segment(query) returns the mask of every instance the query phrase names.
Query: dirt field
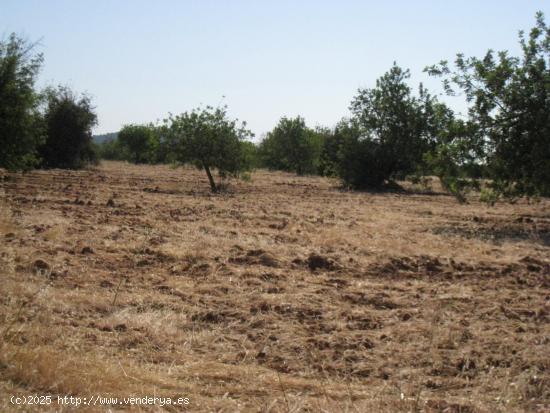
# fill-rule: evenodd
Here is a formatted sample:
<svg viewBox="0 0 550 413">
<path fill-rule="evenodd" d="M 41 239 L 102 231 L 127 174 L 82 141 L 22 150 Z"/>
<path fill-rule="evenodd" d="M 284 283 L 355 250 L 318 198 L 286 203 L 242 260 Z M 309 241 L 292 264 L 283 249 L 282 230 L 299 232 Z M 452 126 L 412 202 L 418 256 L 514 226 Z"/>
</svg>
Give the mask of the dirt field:
<svg viewBox="0 0 550 413">
<path fill-rule="evenodd" d="M 353 193 L 341 191 L 333 180 L 257 171 L 250 182 L 234 182 L 224 195 L 210 195 L 204 172 L 160 166 L 136 166 L 107 162 L 94 171 L 41 171 L 5 178 L 0 185 L 0 411 L 107 411 L 107 406 L 58 406 L 57 396 L 153 396 L 190 398 L 188 406 L 113 406 L 110 411 L 331 412 L 550 412 L 550 201 L 485 206 L 474 201 L 464 206 L 444 194 Z M 53 395 L 51 406 L 11 405 L 9 395 Z"/>
</svg>

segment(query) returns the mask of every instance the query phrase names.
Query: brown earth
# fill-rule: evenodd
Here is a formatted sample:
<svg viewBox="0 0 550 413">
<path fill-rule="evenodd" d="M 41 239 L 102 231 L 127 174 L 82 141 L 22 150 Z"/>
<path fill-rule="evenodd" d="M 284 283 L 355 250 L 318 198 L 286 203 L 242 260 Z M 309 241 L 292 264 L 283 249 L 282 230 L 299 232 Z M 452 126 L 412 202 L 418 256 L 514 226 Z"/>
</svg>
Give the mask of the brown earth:
<svg viewBox="0 0 550 413">
<path fill-rule="evenodd" d="M 550 412 L 550 200 L 485 206 L 476 201 L 461 206 L 443 193 L 376 193 L 344 192 L 331 180 L 260 171 L 253 174 L 251 182 L 234 182 L 224 194 L 210 195 L 205 176 L 198 170 L 106 162 L 96 169 L 74 172 L 56 170 L 6 175 L 0 184 L 0 411 L 107 411 L 107 407 L 14 406 L 9 400 L 10 395 L 137 396 L 189 397 L 190 403 L 183 411 L 258 412 Z M 113 406 L 110 411 L 182 411 L 182 406 Z"/>
</svg>

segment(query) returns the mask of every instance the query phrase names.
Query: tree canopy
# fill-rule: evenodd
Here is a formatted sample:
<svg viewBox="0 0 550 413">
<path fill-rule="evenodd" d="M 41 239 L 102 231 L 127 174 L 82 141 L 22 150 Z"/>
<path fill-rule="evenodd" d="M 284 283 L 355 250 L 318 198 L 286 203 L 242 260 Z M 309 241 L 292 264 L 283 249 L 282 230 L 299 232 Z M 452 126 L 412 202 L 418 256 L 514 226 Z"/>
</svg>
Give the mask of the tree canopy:
<svg viewBox="0 0 550 413">
<path fill-rule="evenodd" d="M 303 118 L 299 116 L 295 118 L 283 117 L 271 132 L 270 131 L 260 145 L 259 152 L 263 165 L 271 169 L 275 169 L 294 172 L 300 175 L 317 173 L 322 145 L 322 139 L 320 135 L 313 130 L 307 127 Z"/>
<path fill-rule="evenodd" d="M 404 70 L 394 63 L 390 70 L 377 80 L 374 88 L 360 89 L 352 101 L 350 108 L 352 115 L 350 124 L 342 124 L 336 129 L 346 133 L 347 137 L 342 147 L 339 170 L 342 178 L 347 185 L 357 188 L 369 188 L 382 186 L 389 180 L 414 172 L 423 163 L 423 154 L 434 145 L 438 131 L 438 118 L 435 112 L 436 101 L 420 84 L 418 96 L 413 96 L 412 90 L 406 82 L 410 75 L 409 70 Z"/>
<path fill-rule="evenodd" d="M 446 189 L 463 202 L 468 188 L 480 188 L 478 178 L 483 176 L 496 197 L 550 196 L 550 28 L 539 11 L 534 27 L 526 34 L 520 31 L 519 40 L 521 55 L 515 58 L 506 51 L 496 52 L 490 50 L 482 57 L 467 57 L 459 52 L 453 64 L 443 61 L 425 69 L 430 75 L 442 77 L 444 90 L 450 95 L 464 94 L 468 105 L 468 116 L 462 118 L 432 95 L 420 84 L 417 93 L 409 84 L 410 72 L 395 64 L 378 79 L 374 87 L 359 89 L 350 104 L 350 116 L 332 128 L 308 127 L 303 117 L 282 117 L 258 146 L 245 140 L 252 135 L 245 124 L 228 118 L 226 107 L 204 107 L 168 117 L 163 124 L 125 125 L 116 139 L 97 146 L 102 157 L 113 159 L 125 159 L 135 163 L 192 163 L 206 172 L 212 191 L 220 190 L 213 177 L 213 171 L 217 170 L 220 177 L 236 176 L 256 165 L 301 174 L 337 175 L 350 188 L 379 188 L 409 176 L 436 174 Z M 35 80 L 43 61 L 42 55 L 35 52 L 35 45 L 13 34 L 0 43 L 0 167 L 12 170 L 26 170 L 38 165 L 44 167 L 79 168 L 95 160 L 95 150 L 91 140 L 91 130 L 96 124 L 97 118 L 89 96 L 76 94 L 67 87 L 49 88 L 42 93 L 35 92 Z"/>
<path fill-rule="evenodd" d="M 69 88 L 65 86 L 60 86 L 56 88 L 49 88 L 44 92 L 45 102 L 44 122 L 46 134 L 46 140 L 40 149 L 42 166 L 46 168 L 57 168 L 78 169 L 89 163 L 96 162 L 96 155 L 92 143 L 92 128 L 97 122 L 97 118 L 89 96 L 83 94 L 79 96 Z"/>
<path fill-rule="evenodd" d="M 43 62 L 43 55 L 35 52 L 35 45 L 11 33 L 7 41 L 0 41 L 0 166 L 10 170 L 27 170 L 38 164 L 37 149 L 43 139 L 38 110 L 39 97 L 34 88 L 37 75 Z"/>
<path fill-rule="evenodd" d="M 545 23 L 543 14 L 539 12 L 536 16 L 536 23 L 527 36 L 521 31 L 519 40 L 522 52 L 522 57 L 514 57 L 503 51 L 496 53 L 490 49 L 483 58 L 471 57 L 467 58 L 462 54 L 457 55 L 453 69 L 446 60 L 425 69 L 431 74 L 444 77 L 444 86 L 448 94 L 455 95 L 459 89 L 464 93 L 469 104 L 469 118 L 477 127 L 476 133 L 468 135 L 471 148 L 483 147 L 483 161 L 487 166 L 493 189 L 506 196 L 535 195 L 550 196 L 550 29 Z"/>
<path fill-rule="evenodd" d="M 123 148 L 129 155 L 129 160 L 135 163 L 144 163 L 151 162 L 155 157 L 155 152 L 158 147 L 158 141 L 152 125 L 138 125 L 133 124 L 129 125 L 125 125 L 118 134 L 118 139 Z"/>
<path fill-rule="evenodd" d="M 217 192 L 219 187 L 215 182 L 211 171 L 216 168 L 221 179 L 230 176 L 237 176 L 251 167 L 248 161 L 247 150 L 243 143 L 249 137 L 254 136 L 246 127 L 245 121 L 238 125 L 238 120 L 230 120 L 227 115 L 227 107 L 221 107 L 215 108 L 208 106 L 204 108 L 199 108 L 175 116 L 171 115 L 165 122 L 168 144 L 173 152 L 174 159 L 181 163 L 192 163 L 200 169 L 204 169 L 207 175 L 212 192 Z"/>
</svg>

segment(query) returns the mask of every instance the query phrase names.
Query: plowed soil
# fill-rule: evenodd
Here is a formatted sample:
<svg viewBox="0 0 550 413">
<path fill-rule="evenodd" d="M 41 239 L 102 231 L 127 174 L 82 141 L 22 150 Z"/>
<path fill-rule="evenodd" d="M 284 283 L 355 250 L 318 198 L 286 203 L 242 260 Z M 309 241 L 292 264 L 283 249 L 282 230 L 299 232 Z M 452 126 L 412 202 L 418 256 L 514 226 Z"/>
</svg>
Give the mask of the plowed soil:
<svg viewBox="0 0 550 413">
<path fill-rule="evenodd" d="M 0 411 L 92 411 L 351 412 L 550 412 L 550 201 L 502 203 L 490 208 L 473 199 L 465 206 L 441 192 L 374 193 L 342 191 L 334 180 L 257 171 L 250 182 L 233 182 L 222 194 L 210 195 L 205 173 L 192 169 L 107 163 L 86 171 L 55 170 L 5 175 L 0 185 Z M 189 397 L 188 406 L 17 406 L 10 403 L 9 395 L 138 396 Z"/>
</svg>

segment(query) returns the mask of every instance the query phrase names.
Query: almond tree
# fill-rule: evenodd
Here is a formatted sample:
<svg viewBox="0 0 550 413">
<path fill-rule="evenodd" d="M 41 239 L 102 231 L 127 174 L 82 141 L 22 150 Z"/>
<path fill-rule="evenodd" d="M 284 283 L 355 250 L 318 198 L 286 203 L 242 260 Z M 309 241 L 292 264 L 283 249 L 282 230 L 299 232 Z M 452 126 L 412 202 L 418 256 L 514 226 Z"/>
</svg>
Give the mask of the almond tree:
<svg viewBox="0 0 550 413">
<path fill-rule="evenodd" d="M 520 31 L 519 39 L 522 52 L 522 57 L 511 57 L 507 51 L 495 52 L 489 50 L 483 58 L 472 57 L 467 58 L 462 54 L 458 54 L 452 69 L 446 60 L 425 69 L 432 75 L 444 77 L 444 86 L 448 94 L 455 95 L 457 90 L 461 90 L 470 104 L 469 111 L 470 122 L 475 123 L 477 132 L 469 137 L 472 149 L 483 146 L 484 152 L 483 160 L 492 179 L 492 186 L 496 193 L 505 196 L 539 195 L 550 196 L 550 27 L 545 24 L 543 13 L 539 12 L 536 16 L 536 23 L 527 36 Z"/>
<path fill-rule="evenodd" d="M 230 176 L 239 176 L 241 172 L 248 170 L 250 166 L 243 142 L 253 135 L 246 127 L 245 121 L 238 125 L 238 120 L 231 120 L 227 118 L 227 107 L 215 108 L 208 106 L 204 108 L 199 108 L 175 116 L 171 116 L 165 120 L 165 127 L 168 138 L 170 149 L 173 153 L 175 160 L 182 163 L 191 163 L 200 169 L 204 169 L 207 175 L 212 192 L 218 192 L 219 188 L 216 184 L 213 177 L 213 169 L 217 169 L 219 176 L 223 178 Z"/>
</svg>

